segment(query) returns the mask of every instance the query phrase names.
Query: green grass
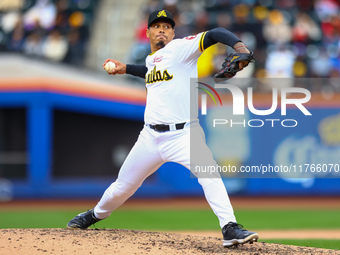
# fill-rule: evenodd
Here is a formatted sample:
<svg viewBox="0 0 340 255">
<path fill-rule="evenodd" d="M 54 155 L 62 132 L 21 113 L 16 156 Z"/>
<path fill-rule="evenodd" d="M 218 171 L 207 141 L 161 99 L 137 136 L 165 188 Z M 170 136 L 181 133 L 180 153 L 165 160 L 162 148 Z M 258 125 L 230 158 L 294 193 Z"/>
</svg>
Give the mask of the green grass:
<svg viewBox="0 0 340 255">
<path fill-rule="evenodd" d="M 262 239 L 259 241 L 263 241 L 269 243 L 285 244 L 292 245 L 300 246 L 313 247 L 331 249 L 340 250 L 340 241 L 338 240 L 318 240 L 312 239 L 314 240 L 302 239 Z"/>
<path fill-rule="evenodd" d="M 130 210 L 118 209 L 108 218 L 103 221 L 97 223 L 94 227 L 101 228 L 112 228 L 142 230 L 166 231 L 187 230 L 219 230 L 219 224 L 217 218 L 211 210 L 151 210 Z M 258 230 L 263 229 L 340 229 L 340 210 L 261 210 L 238 210 L 235 212 L 239 223 L 243 224 L 245 228 L 250 230 L 254 229 Z M 51 210 L 7 211 L 0 211 L 0 228 L 65 228 L 68 221 L 82 211 Z M 340 240 L 300 240 L 272 239 L 262 240 L 261 241 L 294 245 L 315 247 L 333 249 L 340 249 Z"/>
<path fill-rule="evenodd" d="M 96 224 L 97 228 L 117 228 L 141 230 L 217 230 L 219 226 L 217 218 L 211 210 L 155 210 L 151 211 L 145 210 L 117 210 L 107 219 Z M 340 210 L 331 210 L 285 211 L 267 210 L 263 211 L 255 210 L 237 210 L 236 215 L 238 222 L 242 224 L 248 229 L 340 229 Z M 5 220 L 0 220 L 0 228 L 63 228 L 70 219 L 81 211 L 64 211 L 66 210 L 54 211 L 49 210 L 43 211 L 35 211 L 0 211 L 0 218 Z"/>
<path fill-rule="evenodd" d="M 321 229 L 325 228 L 330 229 L 340 229 L 340 210 L 275 210 L 255 211 L 243 210 L 236 212 L 237 220 L 242 224 L 248 228 L 261 229 Z"/>
</svg>

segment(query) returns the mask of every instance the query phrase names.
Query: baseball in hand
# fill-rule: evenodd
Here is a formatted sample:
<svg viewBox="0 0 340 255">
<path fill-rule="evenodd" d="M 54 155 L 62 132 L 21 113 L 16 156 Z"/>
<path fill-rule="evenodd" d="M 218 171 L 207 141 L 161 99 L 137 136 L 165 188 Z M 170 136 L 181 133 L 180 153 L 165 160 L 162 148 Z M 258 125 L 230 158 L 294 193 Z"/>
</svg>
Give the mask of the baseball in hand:
<svg viewBox="0 0 340 255">
<path fill-rule="evenodd" d="M 113 62 L 110 61 L 106 63 L 104 69 L 105 67 L 105 69 L 108 73 L 112 73 L 112 71 L 115 67 L 116 69 L 116 64 Z"/>
</svg>

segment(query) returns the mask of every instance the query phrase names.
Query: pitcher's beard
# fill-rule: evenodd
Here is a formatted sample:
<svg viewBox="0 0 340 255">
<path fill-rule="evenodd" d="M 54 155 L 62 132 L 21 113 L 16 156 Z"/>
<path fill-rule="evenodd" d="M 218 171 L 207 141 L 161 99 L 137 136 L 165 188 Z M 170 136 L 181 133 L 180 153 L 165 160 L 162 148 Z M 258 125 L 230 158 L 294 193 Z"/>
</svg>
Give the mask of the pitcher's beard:
<svg viewBox="0 0 340 255">
<path fill-rule="evenodd" d="M 165 42 L 163 41 L 159 41 L 156 45 L 156 47 L 160 48 L 160 49 L 164 47 L 165 47 Z"/>
</svg>

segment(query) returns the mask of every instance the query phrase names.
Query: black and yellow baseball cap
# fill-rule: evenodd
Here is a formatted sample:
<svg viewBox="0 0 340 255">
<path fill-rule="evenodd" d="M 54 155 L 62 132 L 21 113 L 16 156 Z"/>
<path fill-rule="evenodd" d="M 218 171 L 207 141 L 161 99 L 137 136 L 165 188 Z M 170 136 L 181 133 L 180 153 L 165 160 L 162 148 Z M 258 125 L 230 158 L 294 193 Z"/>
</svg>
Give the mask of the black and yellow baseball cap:
<svg viewBox="0 0 340 255">
<path fill-rule="evenodd" d="M 169 11 L 165 10 L 158 10 L 154 12 L 152 12 L 149 16 L 148 23 L 148 27 L 150 27 L 150 25 L 159 19 L 163 19 L 165 20 L 171 24 L 173 28 L 175 27 L 175 23 L 173 19 L 173 16 Z"/>
</svg>

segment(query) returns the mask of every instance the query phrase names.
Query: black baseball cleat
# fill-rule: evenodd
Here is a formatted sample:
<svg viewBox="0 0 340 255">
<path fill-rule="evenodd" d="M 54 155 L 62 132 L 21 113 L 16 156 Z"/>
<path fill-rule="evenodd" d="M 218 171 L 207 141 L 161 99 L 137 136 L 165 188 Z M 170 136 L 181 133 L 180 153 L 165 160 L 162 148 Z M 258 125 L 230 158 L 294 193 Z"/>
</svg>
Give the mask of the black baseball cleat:
<svg viewBox="0 0 340 255">
<path fill-rule="evenodd" d="M 235 222 L 229 222 L 229 223 L 225 225 L 222 229 L 223 239 L 223 246 L 226 247 L 237 246 L 238 244 L 251 243 L 255 242 L 258 240 L 259 236 L 257 233 L 248 231 L 244 229 L 243 230 L 243 226 Z"/>
<path fill-rule="evenodd" d="M 97 218 L 94 215 L 94 210 L 92 209 L 85 212 L 81 213 L 76 216 L 70 221 L 68 222 L 67 227 L 67 228 L 78 229 L 85 229 L 97 222 L 101 220 Z"/>
</svg>

